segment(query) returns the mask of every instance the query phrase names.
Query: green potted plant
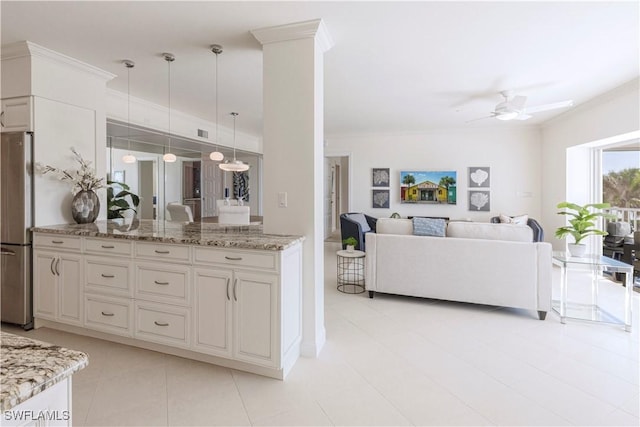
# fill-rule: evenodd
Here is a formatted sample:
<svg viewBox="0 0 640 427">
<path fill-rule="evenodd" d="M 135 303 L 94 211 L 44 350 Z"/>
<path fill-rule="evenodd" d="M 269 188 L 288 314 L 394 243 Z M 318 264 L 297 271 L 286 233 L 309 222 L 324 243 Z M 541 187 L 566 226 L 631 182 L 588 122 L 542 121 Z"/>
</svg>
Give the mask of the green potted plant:
<svg viewBox="0 0 640 427">
<path fill-rule="evenodd" d="M 598 209 L 603 209 L 611 207 L 609 203 L 601 203 L 587 204 L 582 206 L 571 202 L 562 202 L 557 205 L 557 209 L 565 209 L 556 213 L 572 217 L 568 220 L 569 224 L 557 229 L 554 235 L 558 238 L 563 238 L 570 234 L 573 238 L 575 243 L 568 243 L 568 249 L 572 256 L 578 257 L 583 256 L 586 250 L 586 245 L 582 243 L 582 240 L 591 235 L 599 235 L 604 236 L 609 233 L 598 229 L 595 226 L 596 219 L 599 217 L 615 219 L 615 215 L 595 211 Z"/>
<path fill-rule="evenodd" d="M 130 192 L 130 187 L 124 183 L 113 181 L 108 181 L 107 194 L 107 205 L 108 219 L 124 218 L 123 213 L 129 210 L 137 213 L 136 209 L 139 204 L 139 197 L 135 194 Z M 131 200 L 131 204 L 127 199 L 128 196 Z M 116 193 L 116 189 L 120 190 Z"/>
<path fill-rule="evenodd" d="M 358 241 L 352 236 L 349 237 L 342 240 L 343 244 L 347 245 L 346 246 L 346 250 L 349 252 L 353 252 L 355 247 L 358 243 Z"/>
</svg>

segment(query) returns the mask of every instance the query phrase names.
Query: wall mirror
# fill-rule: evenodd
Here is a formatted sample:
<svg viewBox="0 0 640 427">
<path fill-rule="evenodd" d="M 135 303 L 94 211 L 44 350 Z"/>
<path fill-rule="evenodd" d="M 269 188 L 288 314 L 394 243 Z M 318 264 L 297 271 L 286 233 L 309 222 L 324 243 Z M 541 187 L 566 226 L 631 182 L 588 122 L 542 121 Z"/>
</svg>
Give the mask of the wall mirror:
<svg viewBox="0 0 640 427">
<path fill-rule="evenodd" d="M 177 162 L 167 163 L 161 159 L 166 152 L 168 138 L 166 133 L 135 126 L 128 127 L 126 123 L 107 120 L 107 168 L 109 180 L 123 182 L 130 187 L 130 191 L 140 197 L 140 204 L 135 215 L 140 219 L 172 220 L 166 209 L 168 203 L 179 203 L 190 207 L 195 221 L 215 222 L 217 217 L 216 201 L 224 198 L 225 188 L 232 199 L 234 195 L 234 177 L 232 172 L 224 172 L 218 166 L 219 162 L 209 160 L 209 154 L 216 146 L 178 136 L 171 136 L 171 152 L 177 156 Z M 242 180 L 244 184 L 248 183 L 249 195 L 245 203 L 250 207 L 251 216 L 261 216 L 262 155 L 236 149 L 236 157 L 251 166 Z M 217 146 L 218 150 L 224 154 L 225 158 L 233 158 L 233 148 Z M 129 152 L 137 159 L 134 163 L 124 163 L 123 158 Z"/>
</svg>

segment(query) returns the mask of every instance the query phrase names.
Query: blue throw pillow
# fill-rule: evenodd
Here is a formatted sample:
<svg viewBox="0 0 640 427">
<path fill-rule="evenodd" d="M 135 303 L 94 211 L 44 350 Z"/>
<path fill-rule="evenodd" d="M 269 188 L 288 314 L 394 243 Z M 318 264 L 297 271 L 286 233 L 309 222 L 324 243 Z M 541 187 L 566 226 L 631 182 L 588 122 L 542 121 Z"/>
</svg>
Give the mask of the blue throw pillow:
<svg viewBox="0 0 640 427">
<path fill-rule="evenodd" d="M 442 219 L 429 218 L 425 218 L 413 217 L 413 234 L 420 236 L 428 236 L 445 237 L 446 220 Z"/>
</svg>

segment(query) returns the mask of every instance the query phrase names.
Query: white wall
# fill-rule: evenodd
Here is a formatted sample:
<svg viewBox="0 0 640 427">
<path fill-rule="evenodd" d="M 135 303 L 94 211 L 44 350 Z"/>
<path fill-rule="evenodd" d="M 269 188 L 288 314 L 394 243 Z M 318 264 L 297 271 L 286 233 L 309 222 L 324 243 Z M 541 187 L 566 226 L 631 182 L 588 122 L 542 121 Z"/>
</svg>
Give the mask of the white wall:
<svg viewBox="0 0 640 427">
<path fill-rule="evenodd" d="M 545 190 L 542 200 L 542 220 L 547 230 L 546 239 L 551 242 L 556 250 L 564 249 L 564 241 L 553 238 L 553 230 L 565 224 L 565 217 L 556 214 L 556 204 L 571 197 L 570 201 L 581 204 L 591 202 L 587 199 L 589 192 L 585 188 L 591 185 L 590 168 L 584 151 L 581 155 L 583 166 L 577 165 L 575 157 L 571 159 L 570 178 L 567 180 L 567 148 L 581 145 L 640 130 L 640 101 L 638 80 L 634 80 L 592 100 L 573 110 L 560 116 L 542 127 L 542 152 L 543 160 L 542 186 Z M 580 151 L 571 150 L 575 153 L 580 153 Z"/>
<path fill-rule="evenodd" d="M 403 216 L 421 215 L 428 216 L 446 216 L 452 219 L 470 218 L 476 221 L 488 221 L 490 217 L 503 213 L 512 215 L 527 214 L 537 219 L 541 218 L 541 137 L 537 127 L 514 129 L 498 124 L 492 129 L 445 130 L 417 135 L 380 135 L 356 137 L 327 138 L 326 152 L 349 152 L 351 156 L 351 190 L 349 211 L 363 212 L 376 217 L 387 217 L 396 212 Z M 400 204 L 400 172 L 410 170 L 457 170 L 457 185 L 458 197 L 455 205 Z M 469 211 L 467 200 L 468 167 L 490 166 L 491 170 L 491 212 Z M 372 209 L 372 168 L 390 168 L 391 179 L 390 188 L 390 209 Z"/>
</svg>

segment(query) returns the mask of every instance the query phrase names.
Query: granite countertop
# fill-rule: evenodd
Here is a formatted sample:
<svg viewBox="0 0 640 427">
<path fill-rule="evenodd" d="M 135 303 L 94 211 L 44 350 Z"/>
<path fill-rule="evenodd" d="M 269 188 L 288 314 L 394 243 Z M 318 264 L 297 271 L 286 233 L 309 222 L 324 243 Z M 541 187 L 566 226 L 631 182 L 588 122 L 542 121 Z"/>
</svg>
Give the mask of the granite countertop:
<svg viewBox="0 0 640 427">
<path fill-rule="evenodd" d="M 304 240 L 304 236 L 288 235 L 264 234 L 262 225 L 234 226 L 227 226 L 214 223 L 204 223 L 196 222 L 190 223 L 150 220 L 125 220 L 119 219 L 98 221 L 88 224 L 65 224 L 33 227 L 32 231 L 78 236 L 83 236 L 107 238 L 117 238 L 142 241 L 155 242 L 199 245 L 220 247 L 250 249 L 271 250 L 280 251 Z"/>
<path fill-rule="evenodd" d="M 68 349 L 55 345 L 0 331 L 1 352 L 0 357 L 0 402 L 2 411 L 8 410 L 61 381 L 88 365 L 88 357 L 86 353 Z"/>
</svg>

